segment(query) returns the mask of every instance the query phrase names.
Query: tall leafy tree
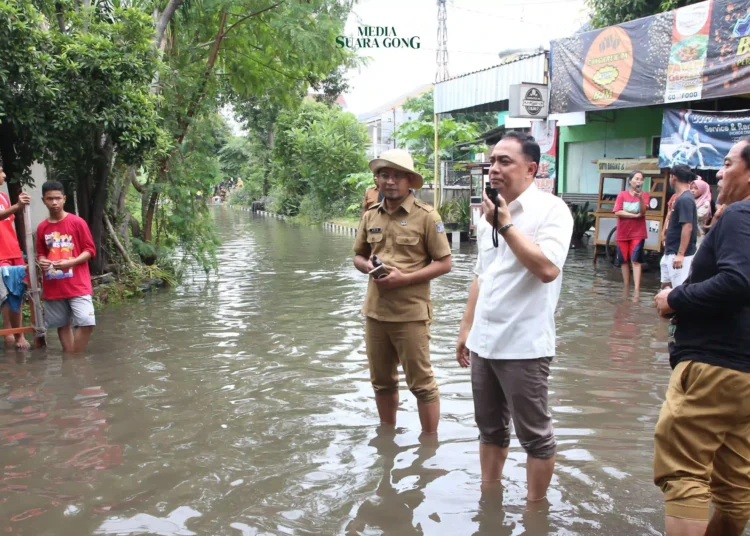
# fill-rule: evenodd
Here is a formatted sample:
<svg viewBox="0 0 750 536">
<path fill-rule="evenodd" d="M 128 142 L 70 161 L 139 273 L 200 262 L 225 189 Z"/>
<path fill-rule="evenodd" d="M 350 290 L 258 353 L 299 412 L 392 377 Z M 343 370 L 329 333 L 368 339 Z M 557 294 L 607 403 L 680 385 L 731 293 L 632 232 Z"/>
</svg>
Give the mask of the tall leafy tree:
<svg viewBox="0 0 750 536">
<path fill-rule="evenodd" d="M 3 160 L 8 162 L 14 183 L 11 194 L 16 196 L 22 184 L 31 183 L 28 170 L 34 159 L 44 160 L 53 171 L 52 176 L 63 180 L 75 192 L 79 213 L 89 224 L 99 254 L 91 264 L 95 272 L 101 272 L 104 264 L 104 224 L 112 166 L 115 155 L 127 162 L 139 163 L 155 147 L 159 132 L 155 101 L 149 93 L 149 86 L 157 65 L 157 59 L 151 44 L 154 26 L 150 16 L 137 8 L 116 9 L 114 21 L 89 4 L 60 4 L 54 9 L 56 24 L 50 25 L 42 2 L 40 10 L 30 2 L 0 2 L 0 10 L 6 23 L 0 33 L 0 49 L 14 51 L 4 56 L 0 73 L 4 73 L 0 99 L 2 114 Z"/>
<path fill-rule="evenodd" d="M 144 185 L 143 240 L 150 243 L 153 239 L 153 225 L 160 196 L 175 179 L 172 173 L 174 159 L 186 150 L 184 139 L 199 115 L 215 111 L 225 98 L 252 99 L 259 95 L 267 95 L 268 88 L 274 88 L 273 100 L 283 105 L 291 105 L 309 85 L 319 83 L 341 65 L 351 61 L 351 55 L 335 46 L 335 38 L 342 30 L 352 2 L 329 0 L 283 1 L 272 3 L 267 0 L 220 1 L 203 4 L 202 9 L 177 14 L 170 42 L 165 48 L 165 60 L 170 68 L 159 78 L 165 104 L 163 116 L 172 138 L 172 150 L 162 157 Z"/>
<path fill-rule="evenodd" d="M 431 90 L 418 97 L 407 100 L 403 107 L 407 111 L 417 113 L 417 119 L 400 124 L 394 134 L 398 142 L 412 152 L 415 164 L 428 182 L 433 180 L 435 155 L 434 139 L 435 133 L 433 113 L 433 98 Z M 457 160 L 468 158 L 472 152 L 484 151 L 486 147 L 480 143 L 473 143 L 483 131 L 496 125 L 497 115 L 493 113 L 481 113 L 477 114 L 458 114 L 454 117 L 441 117 L 438 128 L 438 153 L 441 160 Z"/>
</svg>

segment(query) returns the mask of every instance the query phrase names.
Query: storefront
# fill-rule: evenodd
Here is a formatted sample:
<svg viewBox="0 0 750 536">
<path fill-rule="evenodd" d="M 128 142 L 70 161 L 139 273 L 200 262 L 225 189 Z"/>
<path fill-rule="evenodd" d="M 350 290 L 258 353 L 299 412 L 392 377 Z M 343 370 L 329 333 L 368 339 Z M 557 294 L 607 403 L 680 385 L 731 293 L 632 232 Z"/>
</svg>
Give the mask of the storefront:
<svg viewBox="0 0 750 536">
<path fill-rule="evenodd" d="M 711 182 L 715 182 L 716 162 L 700 157 L 702 146 L 707 153 L 705 131 L 690 130 L 686 121 L 668 129 L 667 117 L 684 117 L 688 110 L 735 111 L 750 107 L 750 101 L 738 97 L 750 93 L 750 6 L 723 0 L 710 0 L 676 10 L 555 41 L 551 49 L 551 114 L 582 113 L 585 118 L 577 125 L 560 127 L 558 191 L 568 201 L 597 200 L 599 186 L 598 160 L 660 157 L 659 166 L 668 167 L 676 162 L 672 153 L 688 155 L 685 162 Z M 733 138 L 748 134 L 738 127 Z M 661 138 L 664 131 L 670 139 Z"/>
</svg>

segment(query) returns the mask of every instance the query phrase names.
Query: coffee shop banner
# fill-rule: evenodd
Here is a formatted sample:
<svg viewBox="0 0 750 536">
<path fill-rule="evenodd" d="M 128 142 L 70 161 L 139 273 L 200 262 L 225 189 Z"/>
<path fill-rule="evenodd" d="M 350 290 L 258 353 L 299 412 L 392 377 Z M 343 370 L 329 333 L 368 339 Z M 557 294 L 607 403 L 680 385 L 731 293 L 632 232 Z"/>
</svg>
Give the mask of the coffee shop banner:
<svg viewBox="0 0 750 536">
<path fill-rule="evenodd" d="M 750 93 L 750 3 L 730 0 L 709 0 L 675 10 L 554 41 L 551 47 L 551 113 L 562 113 L 645 106 L 716 98 Z"/>
</svg>

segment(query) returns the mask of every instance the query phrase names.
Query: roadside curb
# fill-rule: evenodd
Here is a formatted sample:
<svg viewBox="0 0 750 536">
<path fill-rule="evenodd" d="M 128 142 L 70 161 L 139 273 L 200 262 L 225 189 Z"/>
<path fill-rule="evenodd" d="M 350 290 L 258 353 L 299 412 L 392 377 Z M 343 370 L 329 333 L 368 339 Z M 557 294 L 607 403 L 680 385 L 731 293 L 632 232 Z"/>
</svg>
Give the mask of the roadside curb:
<svg viewBox="0 0 750 536">
<path fill-rule="evenodd" d="M 286 221 L 290 218 L 287 216 L 265 211 L 253 211 L 251 207 L 247 207 L 231 205 L 226 205 L 230 208 L 246 212 L 250 212 L 262 216 Z M 323 222 L 322 227 L 326 230 L 334 232 L 343 233 L 348 235 L 355 236 L 357 229 L 354 227 L 350 227 L 337 224 L 330 222 Z"/>
<path fill-rule="evenodd" d="M 356 235 L 357 228 L 345 226 L 330 222 L 326 222 L 322 224 L 323 228 L 330 231 L 342 233 L 353 236 L 357 236 Z"/>
</svg>

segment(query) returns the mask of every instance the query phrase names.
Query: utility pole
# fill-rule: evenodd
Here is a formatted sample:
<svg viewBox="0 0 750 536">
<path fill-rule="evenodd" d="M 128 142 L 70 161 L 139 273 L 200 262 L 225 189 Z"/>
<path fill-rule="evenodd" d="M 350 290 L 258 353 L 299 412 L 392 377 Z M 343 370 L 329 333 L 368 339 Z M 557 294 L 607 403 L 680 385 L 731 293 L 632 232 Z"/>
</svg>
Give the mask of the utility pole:
<svg viewBox="0 0 750 536">
<path fill-rule="evenodd" d="M 436 72 L 435 81 L 436 84 L 449 78 L 448 67 L 447 30 L 447 21 L 446 0 L 437 0 L 438 11 L 437 16 L 437 21 L 438 25 L 437 32 Z M 441 198 L 442 190 L 441 186 L 438 130 L 439 126 L 439 115 L 435 112 L 434 117 L 434 207 L 439 210 L 441 203 Z"/>
<path fill-rule="evenodd" d="M 445 80 L 449 77 L 448 68 L 447 32 L 447 21 L 446 0 L 437 0 L 438 11 L 437 18 L 438 27 L 437 30 L 437 44 L 436 61 L 437 65 L 435 81 L 437 83 Z"/>
</svg>

